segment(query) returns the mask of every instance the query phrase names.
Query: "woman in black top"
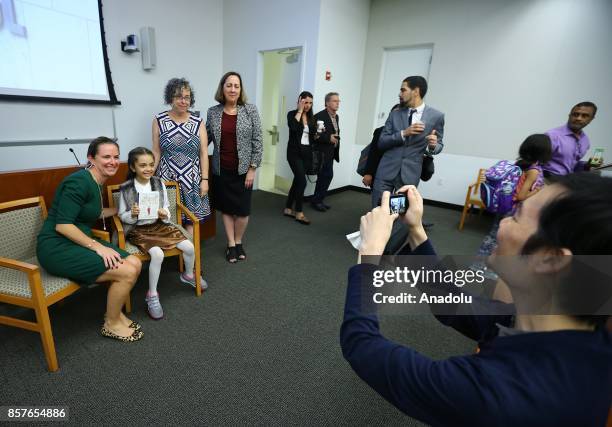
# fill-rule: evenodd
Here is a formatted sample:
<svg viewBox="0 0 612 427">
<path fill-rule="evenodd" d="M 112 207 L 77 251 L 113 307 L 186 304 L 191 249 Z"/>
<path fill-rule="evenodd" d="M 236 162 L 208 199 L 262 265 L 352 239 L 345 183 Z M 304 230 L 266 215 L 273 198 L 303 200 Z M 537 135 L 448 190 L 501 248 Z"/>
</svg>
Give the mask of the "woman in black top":
<svg viewBox="0 0 612 427">
<path fill-rule="evenodd" d="M 310 154 L 312 139 L 310 135 L 310 127 L 315 125 L 312 122 L 313 115 L 312 110 L 313 96 L 309 91 L 304 91 L 300 93 L 298 100 L 298 108 L 287 113 L 287 117 L 289 132 L 289 138 L 287 148 L 287 158 L 294 177 L 283 214 L 286 216 L 293 217 L 300 223 L 308 226 L 311 222 L 306 218 L 303 212 L 303 198 L 306 185 L 306 180 L 305 165 Z"/>
</svg>

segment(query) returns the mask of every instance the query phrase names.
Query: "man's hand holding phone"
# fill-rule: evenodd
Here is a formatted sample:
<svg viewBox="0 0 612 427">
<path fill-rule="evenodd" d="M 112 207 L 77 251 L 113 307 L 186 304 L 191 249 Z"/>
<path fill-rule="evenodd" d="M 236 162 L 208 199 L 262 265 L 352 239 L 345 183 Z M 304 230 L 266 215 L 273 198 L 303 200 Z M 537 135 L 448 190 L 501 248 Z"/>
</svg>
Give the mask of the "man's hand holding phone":
<svg viewBox="0 0 612 427">
<path fill-rule="evenodd" d="M 409 232 L 408 242 L 411 248 L 414 249 L 422 243 L 427 240 L 427 236 L 423 227 L 422 222 L 423 213 L 424 209 L 423 204 L 423 199 L 417 189 L 414 185 L 407 185 L 402 187 L 398 191 L 398 193 L 403 193 L 407 196 L 408 208 L 405 214 L 400 217 L 402 222 L 408 226 Z"/>
<path fill-rule="evenodd" d="M 381 205 L 375 208 L 365 215 L 361 217 L 360 229 L 361 243 L 359 251 L 360 255 L 382 255 L 385 247 L 390 236 L 393 227 L 393 223 L 399 214 L 389 214 L 390 210 L 390 192 L 384 191 L 381 200 Z"/>
</svg>

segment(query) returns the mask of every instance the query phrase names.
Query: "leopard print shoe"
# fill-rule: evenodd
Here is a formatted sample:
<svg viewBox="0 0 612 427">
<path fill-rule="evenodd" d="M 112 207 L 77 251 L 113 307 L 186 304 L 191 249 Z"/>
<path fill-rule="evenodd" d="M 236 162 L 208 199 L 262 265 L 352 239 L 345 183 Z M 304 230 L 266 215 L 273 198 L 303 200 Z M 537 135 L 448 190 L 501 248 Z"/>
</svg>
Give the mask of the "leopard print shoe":
<svg viewBox="0 0 612 427">
<path fill-rule="evenodd" d="M 136 330 L 134 331 L 139 331 L 143 328 L 142 327 L 138 322 L 134 321 L 132 321 L 132 322 L 129 326 L 130 328 Z"/>
<path fill-rule="evenodd" d="M 143 338 L 144 334 L 141 330 L 134 330 L 133 334 L 127 337 L 124 337 L 117 335 L 108 329 L 103 326 L 101 329 L 101 335 L 110 338 L 125 342 L 134 342 L 139 340 Z"/>
<path fill-rule="evenodd" d="M 132 321 L 128 327 L 135 330 L 136 331 L 140 331 L 142 328 L 141 324 L 135 321 Z M 104 321 L 106 321 L 106 315 L 104 315 Z"/>
</svg>

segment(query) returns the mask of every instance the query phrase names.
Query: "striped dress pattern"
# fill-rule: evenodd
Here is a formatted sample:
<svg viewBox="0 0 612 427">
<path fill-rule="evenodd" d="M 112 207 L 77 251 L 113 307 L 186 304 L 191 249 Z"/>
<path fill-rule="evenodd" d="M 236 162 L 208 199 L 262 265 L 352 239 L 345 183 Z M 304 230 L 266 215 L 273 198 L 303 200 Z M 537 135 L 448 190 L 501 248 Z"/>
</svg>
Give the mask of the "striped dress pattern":
<svg viewBox="0 0 612 427">
<path fill-rule="evenodd" d="M 201 172 L 200 165 L 200 144 L 199 131 L 203 119 L 190 113 L 189 119 L 184 123 L 178 123 L 171 119 L 168 112 L 163 112 L 155 116 L 160 132 L 159 140 L 161 153 L 157 174 L 162 180 L 179 182 L 182 203 L 200 220 L 206 219 L 211 212 L 208 194 L 201 198 L 200 193 Z"/>
</svg>

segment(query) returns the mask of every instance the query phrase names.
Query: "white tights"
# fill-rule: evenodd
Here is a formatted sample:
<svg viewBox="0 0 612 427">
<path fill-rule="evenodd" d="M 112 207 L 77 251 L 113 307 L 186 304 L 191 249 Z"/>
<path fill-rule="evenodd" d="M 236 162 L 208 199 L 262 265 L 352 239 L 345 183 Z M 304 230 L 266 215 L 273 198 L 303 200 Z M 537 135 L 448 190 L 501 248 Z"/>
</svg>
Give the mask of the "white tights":
<svg viewBox="0 0 612 427">
<path fill-rule="evenodd" d="M 163 251 L 160 247 L 155 246 L 148 251 L 151 258 L 149 269 L 149 291 L 152 295 L 157 293 L 157 286 L 162 264 L 164 257 Z M 193 244 L 188 240 L 184 240 L 176 245 L 178 249 L 182 251 L 185 264 L 185 270 L 188 275 L 194 274 L 193 273 L 195 258 L 195 253 Z"/>
</svg>

